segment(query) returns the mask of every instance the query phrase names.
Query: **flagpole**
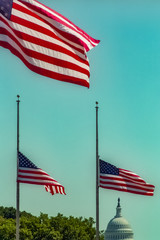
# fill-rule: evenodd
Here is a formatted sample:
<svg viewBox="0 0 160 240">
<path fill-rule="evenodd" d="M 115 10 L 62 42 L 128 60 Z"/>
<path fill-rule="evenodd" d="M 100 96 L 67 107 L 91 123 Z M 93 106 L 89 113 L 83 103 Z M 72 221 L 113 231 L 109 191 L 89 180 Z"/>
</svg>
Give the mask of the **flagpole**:
<svg viewBox="0 0 160 240">
<path fill-rule="evenodd" d="M 98 104 L 98 102 L 96 102 L 96 240 L 99 240 L 99 160 L 98 145 L 98 107 L 99 109 Z"/>
<path fill-rule="evenodd" d="M 20 188 L 19 183 L 17 180 L 17 186 L 16 201 L 16 240 L 19 240 L 19 193 L 20 191 L 19 186 Z M 17 104 L 17 178 L 18 180 L 18 176 L 19 162 L 18 154 L 19 152 L 19 107 L 20 99 L 19 101 L 20 96 L 18 94 L 17 97 L 17 102 L 16 100 Z"/>
</svg>

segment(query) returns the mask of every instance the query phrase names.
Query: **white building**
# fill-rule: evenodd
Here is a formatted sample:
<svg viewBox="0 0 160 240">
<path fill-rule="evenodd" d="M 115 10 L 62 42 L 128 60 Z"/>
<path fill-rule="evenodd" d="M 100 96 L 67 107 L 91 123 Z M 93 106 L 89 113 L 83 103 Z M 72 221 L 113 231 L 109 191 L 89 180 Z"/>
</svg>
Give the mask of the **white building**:
<svg viewBox="0 0 160 240">
<path fill-rule="evenodd" d="M 127 221 L 127 220 L 122 217 L 121 212 L 120 199 L 118 199 L 118 204 L 116 210 L 116 215 L 113 219 L 112 218 L 108 224 L 107 228 L 105 232 L 105 240 L 133 240 L 133 232 L 130 225 Z"/>
</svg>

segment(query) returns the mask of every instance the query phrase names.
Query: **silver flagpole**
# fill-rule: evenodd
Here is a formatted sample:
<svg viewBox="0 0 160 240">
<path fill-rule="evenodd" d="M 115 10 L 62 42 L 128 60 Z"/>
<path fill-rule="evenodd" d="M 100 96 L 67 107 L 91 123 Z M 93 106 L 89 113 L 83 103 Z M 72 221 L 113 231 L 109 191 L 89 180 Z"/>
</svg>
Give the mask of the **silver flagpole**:
<svg viewBox="0 0 160 240">
<path fill-rule="evenodd" d="M 99 160 L 98 145 L 98 102 L 96 102 L 96 240 L 99 240 Z"/>
<path fill-rule="evenodd" d="M 17 186 L 16 201 L 16 240 L 19 240 L 19 191 L 20 193 L 19 184 L 17 180 Z M 17 179 L 18 181 L 18 177 L 19 161 L 18 155 L 19 151 L 19 104 L 20 102 L 19 97 L 21 96 L 17 95 L 17 102 L 16 100 L 17 104 Z"/>
</svg>

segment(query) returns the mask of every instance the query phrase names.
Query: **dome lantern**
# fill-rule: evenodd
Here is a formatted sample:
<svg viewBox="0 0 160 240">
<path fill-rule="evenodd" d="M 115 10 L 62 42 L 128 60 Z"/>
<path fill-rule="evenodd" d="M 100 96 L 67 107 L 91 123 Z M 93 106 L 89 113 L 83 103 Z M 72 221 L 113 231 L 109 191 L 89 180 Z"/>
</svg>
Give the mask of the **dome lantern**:
<svg viewBox="0 0 160 240">
<path fill-rule="evenodd" d="M 118 200 L 118 204 L 116 210 L 116 216 L 114 217 L 122 217 L 121 212 L 120 199 L 119 197 Z"/>
</svg>

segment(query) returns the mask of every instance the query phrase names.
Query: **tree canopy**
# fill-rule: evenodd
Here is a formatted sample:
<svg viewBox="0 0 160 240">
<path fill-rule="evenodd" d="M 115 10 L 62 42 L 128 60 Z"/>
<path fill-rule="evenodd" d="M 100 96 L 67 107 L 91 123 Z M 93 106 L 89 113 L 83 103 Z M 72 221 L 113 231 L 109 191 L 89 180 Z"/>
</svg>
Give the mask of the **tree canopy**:
<svg viewBox="0 0 160 240">
<path fill-rule="evenodd" d="M 69 216 L 71 217 L 66 217 L 59 213 L 55 217 L 51 216 L 50 218 L 47 214 L 41 213 L 40 212 L 40 216 L 34 216 L 31 214 L 24 211 L 20 213 L 20 240 L 78 240 L 94 240 L 96 232 L 94 225 L 95 224 L 94 219 L 90 217 L 89 219 L 81 217 L 77 217 Z M 16 216 L 16 210 L 12 207 L 4 207 L 0 206 L 0 240 L 15 240 L 16 224 L 15 220 Z M 100 235 L 100 240 L 104 240 L 103 231 Z"/>
</svg>

